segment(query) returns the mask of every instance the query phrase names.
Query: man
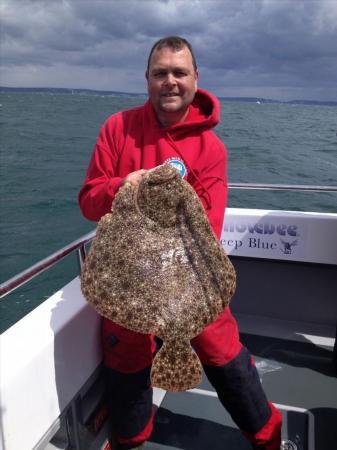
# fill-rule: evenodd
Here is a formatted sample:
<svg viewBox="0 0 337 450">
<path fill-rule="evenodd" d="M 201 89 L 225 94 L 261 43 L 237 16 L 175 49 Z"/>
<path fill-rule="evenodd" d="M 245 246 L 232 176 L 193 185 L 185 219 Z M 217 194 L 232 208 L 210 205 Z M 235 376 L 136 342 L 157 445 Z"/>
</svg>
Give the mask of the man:
<svg viewBox="0 0 337 450">
<path fill-rule="evenodd" d="M 220 111 L 218 100 L 208 92 L 197 88 L 198 74 L 195 58 L 190 44 L 184 39 L 173 36 L 157 41 L 150 52 L 146 74 L 149 99 L 143 106 L 115 114 L 108 119 L 101 129 L 88 170 L 86 179 L 79 195 L 79 202 L 84 215 L 91 220 L 98 220 L 111 210 L 112 201 L 120 186 L 127 181 L 137 185 L 146 171 L 165 162 L 169 162 L 179 169 L 180 173 L 194 188 L 203 204 L 215 234 L 220 238 L 227 194 L 226 177 L 226 149 L 211 129 L 219 122 Z M 276 450 L 280 448 L 281 415 L 265 397 L 251 356 L 239 341 L 238 327 L 228 307 L 224 312 L 191 342 L 202 363 L 207 376 L 217 392 L 220 400 L 244 434 L 253 444 L 256 449 Z M 153 336 L 132 332 L 103 318 L 102 337 L 104 363 L 107 368 L 108 387 L 112 413 L 120 449 L 132 449 L 149 438 L 153 427 L 152 392 L 149 376 L 153 354 L 156 348 Z"/>
</svg>

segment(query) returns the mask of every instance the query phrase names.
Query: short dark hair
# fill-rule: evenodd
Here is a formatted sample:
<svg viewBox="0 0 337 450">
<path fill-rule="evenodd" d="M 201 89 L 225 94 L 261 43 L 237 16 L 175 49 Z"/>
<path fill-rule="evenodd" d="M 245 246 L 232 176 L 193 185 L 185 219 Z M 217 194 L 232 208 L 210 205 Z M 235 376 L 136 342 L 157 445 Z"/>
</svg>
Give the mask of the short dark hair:
<svg viewBox="0 0 337 450">
<path fill-rule="evenodd" d="M 169 48 L 175 51 L 182 50 L 186 46 L 190 52 L 192 57 L 192 61 L 194 69 L 197 70 L 196 60 L 193 49 L 190 43 L 185 39 L 181 37 L 177 36 L 168 36 L 157 41 L 153 46 L 150 52 L 148 59 L 147 69 L 147 73 L 149 72 L 151 57 L 155 50 L 160 50 L 163 48 Z"/>
</svg>

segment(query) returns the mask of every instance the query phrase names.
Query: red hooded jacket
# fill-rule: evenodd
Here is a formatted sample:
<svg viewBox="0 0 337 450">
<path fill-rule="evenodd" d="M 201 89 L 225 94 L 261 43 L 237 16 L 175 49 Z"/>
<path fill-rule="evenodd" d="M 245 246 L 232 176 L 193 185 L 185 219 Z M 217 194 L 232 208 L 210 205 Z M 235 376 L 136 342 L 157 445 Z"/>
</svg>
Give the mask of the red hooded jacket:
<svg viewBox="0 0 337 450">
<path fill-rule="evenodd" d="M 204 206 L 211 224 L 216 235 L 220 238 L 227 197 L 226 168 L 226 150 L 223 144 L 211 129 L 219 123 L 220 107 L 219 101 L 213 95 L 199 88 L 193 101 L 189 108 L 189 112 L 184 122 L 165 128 L 160 126 L 151 102 L 147 101 L 143 106 L 112 115 L 102 126 L 88 169 L 84 184 L 79 194 L 79 204 L 86 219 L 97 221 L 105 214 L 111 211 L 112 202 L 123 180 L 129 173 L 141 169 L 150 169 L 166 162 L 174 164 L 180 171 L 182 176 L 193 186 Z"/>
</svg>

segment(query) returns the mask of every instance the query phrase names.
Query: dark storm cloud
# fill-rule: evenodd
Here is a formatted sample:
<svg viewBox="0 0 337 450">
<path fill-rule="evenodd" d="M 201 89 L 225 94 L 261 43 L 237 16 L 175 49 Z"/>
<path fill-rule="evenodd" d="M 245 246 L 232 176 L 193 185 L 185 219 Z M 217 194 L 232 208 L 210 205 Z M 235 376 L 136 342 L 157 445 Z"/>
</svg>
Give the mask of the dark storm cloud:
<svg viewBox="0 0 337 450">
<path fill-rule="evenodd" d="M 144 71 L 148 52 L 155 40 L 165 35 L 177 34 L 182 35 L 191 41 L 195 48 L 200 69 L 202 86 L 212 89 L 220 95 L 246 95 L 285 98 L 291 97 L 337 99 L 336 75 L 337 71 L 337 1 L 284 0 L 190 1 L 177 0 L 173 1 L 145 0 L 141 1 L 105 0 L 101 1 L 73 0 L 47 1 L 3 0 L 1 8 L 3 22 L 1 52 L 2 62 L 1 83 L 9 85 L 39 85 L 79 87 L 145 92 Z"/>
</svg>

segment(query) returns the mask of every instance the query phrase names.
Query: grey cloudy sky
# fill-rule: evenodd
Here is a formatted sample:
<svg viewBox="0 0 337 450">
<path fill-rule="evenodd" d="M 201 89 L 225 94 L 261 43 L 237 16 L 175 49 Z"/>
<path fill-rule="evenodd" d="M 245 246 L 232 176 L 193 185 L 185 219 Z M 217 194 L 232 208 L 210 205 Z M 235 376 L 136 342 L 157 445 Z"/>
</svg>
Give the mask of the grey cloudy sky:
<svg viewBox="0 0 337 450">
<path fill-rule="evenodd" d="M 4 86 L 84 88 L 133 92 L 146 92 L 144 74 L 148 52 L 155 41 L 163 36 L 177 34 L 187 38 L 194 46 L 200 73 L 200 86 L 208 89 L 221 96 L 247 96 L 264 97 L 285 100 L 294 99 L 337 100 L 337 0 L 107 0 L 0 0 L 1 22 L 1 55 L 0 84 Z"/>
</svg>

